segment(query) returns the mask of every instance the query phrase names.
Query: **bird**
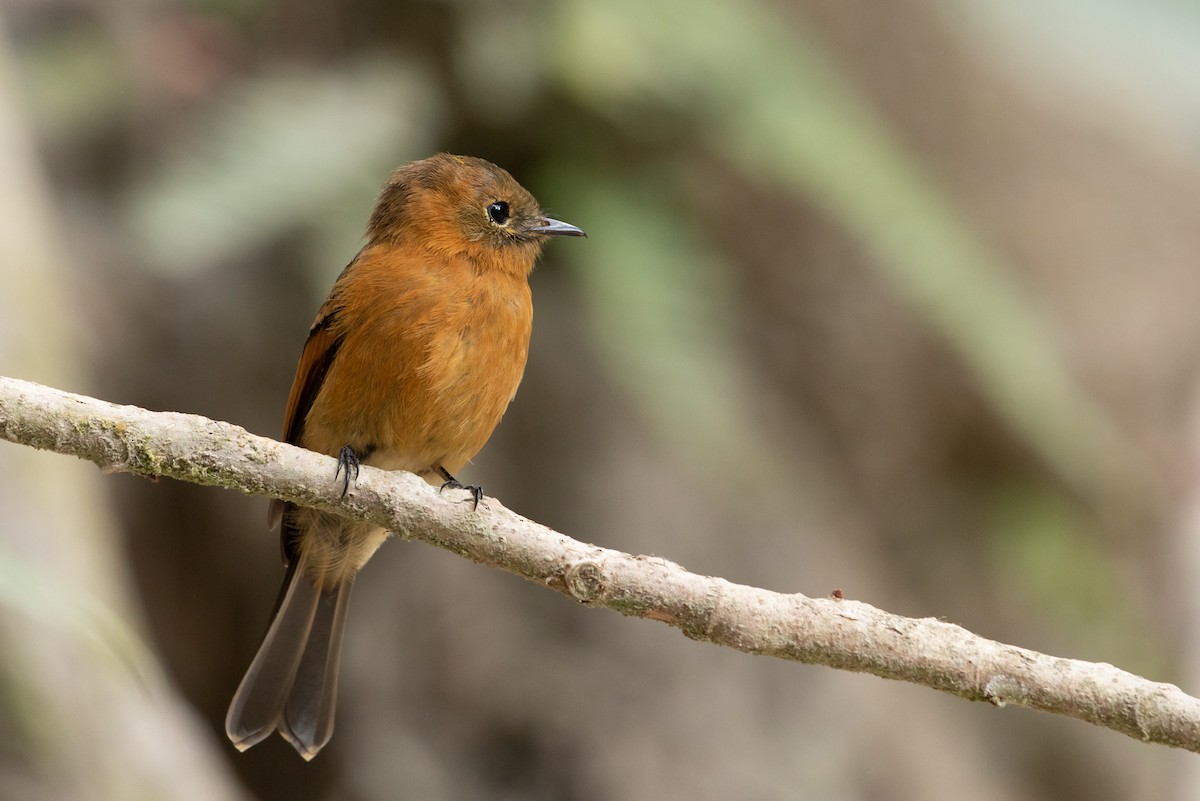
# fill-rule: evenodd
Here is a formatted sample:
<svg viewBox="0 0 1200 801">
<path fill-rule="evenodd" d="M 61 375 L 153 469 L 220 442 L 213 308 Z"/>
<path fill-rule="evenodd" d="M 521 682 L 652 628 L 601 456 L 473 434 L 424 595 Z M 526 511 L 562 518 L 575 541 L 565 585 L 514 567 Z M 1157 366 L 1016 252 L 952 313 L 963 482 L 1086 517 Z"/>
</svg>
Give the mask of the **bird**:
<svg viewBox="0 0 1200 801">
<path fill-rule="evenodd" d="M 467 489 L 477 508 L 483 490 L 460 483 L 454 476 L 483 448 L 516 393 L 526 364 L 532 325 L 532 299 L 528 278 L 546 240 L 559 236 L 586 236 L 581 228 L 546 216 L 535 198 L 505 170 L 481 158 L 440 153 L 395 169 L 380 192 L 368 222 L 363 247 L 339 275 L 310 329 L 300 357 L 285 410 L 284 437 L 288 443 L 338 458 L 334 479 L 347 492 L 361 465 L 411 472 L 442 488 Z M 268 630 L 228 709 L 225 732 L 241 752 L 277 732 L 309 761 L 329 742 L 333 732 L 340 650 L 350 595 L 357 574 L 388 535 L 376 526 L 275 499 L 268 515 L 272 528 L 278 525 L 286 573 Z"/>
</svg>

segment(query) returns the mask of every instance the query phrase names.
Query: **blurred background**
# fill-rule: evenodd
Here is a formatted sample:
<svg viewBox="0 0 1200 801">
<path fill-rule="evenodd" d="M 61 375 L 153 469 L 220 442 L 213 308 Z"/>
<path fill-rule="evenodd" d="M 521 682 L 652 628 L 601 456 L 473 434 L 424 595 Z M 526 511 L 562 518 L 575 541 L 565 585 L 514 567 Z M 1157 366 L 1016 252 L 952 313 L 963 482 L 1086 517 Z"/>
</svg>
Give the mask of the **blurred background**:
<svg viewBox="0 0 1200 801">
<path fill-rule="evenodd" d="M 526 380 L 492 442 L 463 476 L 518 512 L 590 543 L 674 559 L 694 571 L 787 592 L 844 594 L 908 616 L 939 616 L 986 636 L 1058 655 L 1101 661 L 1200 692 L 1200 10 L 1172 0 L 907 1 L 579 0 L 373 2 L 4 0 L 0 27 L 0 372 L 151 409 L 199 413 L 275 437 L 306 329 L 333 279 L 355 252 L 375 193 L 392 167 L 446 149 L 503 164 L 556 216 L 586 228 L 590 239 L 552 242 L 532 279 L 537 317 Z M 343 661 L 337 734 L 311 765 L 276 737 L 239 755 L 222 734 L 224 710 L 263 633 L 282 573 L 263 498 L 101 472 L 73 459 L 0 443 L 0 799 L 962 799 L 1195 799 L 1200 793 L 1198 758 L 1050 715 L 972 704 L 922 688 L 699 645 L 660 625 L 575 606 L 557 595 L 421 544 L 388 544 L 359 578 Z"/>
</svg>

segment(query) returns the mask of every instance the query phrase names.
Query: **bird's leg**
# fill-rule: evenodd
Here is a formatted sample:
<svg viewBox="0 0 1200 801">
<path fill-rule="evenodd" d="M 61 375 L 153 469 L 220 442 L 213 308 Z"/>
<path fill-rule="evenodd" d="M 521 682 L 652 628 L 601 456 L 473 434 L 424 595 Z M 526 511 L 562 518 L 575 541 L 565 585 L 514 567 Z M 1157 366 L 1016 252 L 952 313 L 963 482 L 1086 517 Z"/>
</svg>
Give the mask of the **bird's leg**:
<svg viewBox="0 0 1200 801">
<path fill-rule="evenodd" d="M 360 466 L 360 455 L 348 444 L 342 447 L 339 454 L 335 480 L 335 482 L 340 474 L 343 478 L 343 484 L 342 497 L 347 494 L 351 480 L 357 480 Z M 353 479 L 350 475 L 353 471 Z"/>
<path fill-rule="evenodd" d="M 463 489 L 469 492 L 473 499 L 473 510 L 477 508 L 479 503 L 483 496 L 482 488 L 478 485 L 464 485 L 460 482 L 443 467 L 437 464 L 436 470 L 445 480 L 438 492 L 447 488 L 456 489 Z"/>
</svg>

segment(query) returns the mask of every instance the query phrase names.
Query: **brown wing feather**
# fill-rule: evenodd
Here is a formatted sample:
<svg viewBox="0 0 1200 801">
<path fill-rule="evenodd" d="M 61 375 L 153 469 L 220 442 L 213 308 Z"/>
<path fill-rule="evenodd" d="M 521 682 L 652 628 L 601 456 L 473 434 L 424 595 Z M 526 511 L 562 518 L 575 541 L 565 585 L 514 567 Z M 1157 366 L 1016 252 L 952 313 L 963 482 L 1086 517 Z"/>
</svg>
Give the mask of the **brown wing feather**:
<svg viewBox="0 0 1200 801">
<path fill-rule="evenodd" d="M 286 408 L 284 424 L 284 441 L 297 446 L 301 445 L 304 422 L 321 387 L 341 344 L 341 334 L 335 331 L 333 324 L 337 309 L 335 301 L 337 283 L 335 290 L 322 306 L 310 330 L 297 367 Z M 270 505 L 268 520 L 271 530 L 280 525 L 290 504 L 276 498 Z M 281 530 L 281 544 L 285 563 L 291 563 L 291 533 L 285 524 Z M 339 278 L 339 282 L 354 263 L 350 263 Z"/>
<path fill-rule="evenodd" d="M 364 252 L 360 251 L 343 270 L 336 281 L 328 297 L 321 307 L 311 327 L 296 370 L 285 413 L 284 432 L 285 441 L 294 445 L 300 445 L 304 421 L 319 391 L 341 343 L 341 333 L 335 330 L 334 322 L 340 306 L 341 289 L 347 276 L 360 260 Z"/>
<path fill-rule="evenodd" d="M 331 330 L 335 311 L 328 300 L 311 328 L 299 361 L 285 412 L 284 437 L 289 444 L 300 445 L 304 421 L 320 389 L 325 377 L 341 343 L 341 335 Z"/>
</svg>

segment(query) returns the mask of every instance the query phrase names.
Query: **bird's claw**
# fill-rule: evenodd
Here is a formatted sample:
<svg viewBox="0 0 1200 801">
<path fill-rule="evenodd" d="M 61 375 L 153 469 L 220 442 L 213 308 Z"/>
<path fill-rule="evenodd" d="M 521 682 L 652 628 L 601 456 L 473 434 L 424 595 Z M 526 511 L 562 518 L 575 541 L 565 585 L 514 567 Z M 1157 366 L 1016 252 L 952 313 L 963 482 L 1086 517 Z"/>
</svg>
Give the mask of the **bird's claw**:
<svg viewBox="0 0 1200 801">
<path fill-rule="evenodd" d="M 476 510 L 483 495 L 482 487 L 478 485 L 464 485 L 452 476 L 448 476 L 446 481 L 439 487 L 439 492 L 448 488 L 465 490 L 471 494 L 473 501 L 473 510 Z"/>
<path fill-rule="evenodd" d="M 346 445 L 341 448 L 338 458 L 337 469 L 335 473 L 335 482 L 340 474 L 343 479 L 342 497 L 346 496 L 351 480 L 357 481 L 360 467 L 360 457 L 350 445 Z M 353 478 L 350 476 L 353 471 Z"/>
</svg>

